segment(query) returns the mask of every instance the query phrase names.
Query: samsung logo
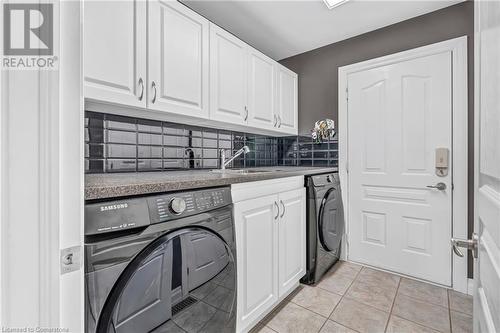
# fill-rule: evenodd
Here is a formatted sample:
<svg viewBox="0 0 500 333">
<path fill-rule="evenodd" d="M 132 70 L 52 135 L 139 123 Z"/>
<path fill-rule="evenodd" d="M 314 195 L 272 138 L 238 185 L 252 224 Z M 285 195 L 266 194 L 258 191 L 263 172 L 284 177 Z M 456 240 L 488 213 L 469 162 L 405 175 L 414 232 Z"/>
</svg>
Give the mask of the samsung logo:
<svg viewBox="0 0 500 333">
<path fill-rule="evenodd" d="M 100 210 L 101 212 L 108 211 L 123 209 L 128 207 L 128 204 L 126 203 L 122 203 L 124 204 L 118 204 L 103 206 L 100 207 Z"/>
</svg>

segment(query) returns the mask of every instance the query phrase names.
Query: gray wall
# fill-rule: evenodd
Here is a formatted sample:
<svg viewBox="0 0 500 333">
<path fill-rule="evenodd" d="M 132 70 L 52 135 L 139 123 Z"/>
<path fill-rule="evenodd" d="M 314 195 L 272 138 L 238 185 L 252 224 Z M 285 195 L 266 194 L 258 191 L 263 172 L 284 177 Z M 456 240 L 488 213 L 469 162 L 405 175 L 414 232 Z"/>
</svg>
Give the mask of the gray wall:
<svg viewBox="0 0 500 333">
<path fill-rule="evenodd" d="M 299 132 L 307 135 L 316 120 L 327 117 L 338 121 L 338 68 L 342 66 L 390 54 L 466 35 L 468 36 L 468 83 L 469 157 L 469 232 L 473 231 L 473 99 L 473 68 L 474 64 L 473 52 L 474 13 L 472 1 L 467 1 L 374 31 L 304 53 L 279 61 L 285 66 L 299 74 Z M 469 264 L 469 277 L 472 272 L 472 268 Z"/>
</svg>

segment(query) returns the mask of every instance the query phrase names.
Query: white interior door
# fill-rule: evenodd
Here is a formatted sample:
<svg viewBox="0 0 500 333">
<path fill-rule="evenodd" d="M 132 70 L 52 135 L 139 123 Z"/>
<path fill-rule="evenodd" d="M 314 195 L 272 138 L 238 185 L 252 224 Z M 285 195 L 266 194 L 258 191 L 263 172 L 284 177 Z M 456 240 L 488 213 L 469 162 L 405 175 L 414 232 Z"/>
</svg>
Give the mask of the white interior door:
<svg viewBox="0 0 500 333">
<path fill-rule="evenodd" d="M 475 221 L 475 232 L 479 235 L 478 257 L 475 261 L 474 278 L 474 332 L 500 332 L 500 97 L 499 93 L 500 75 L 500 3 L 493 1 L 476 1 L 475 5 L 476 27 L 476 53 L 477 59 L 475 71 L 476 79 L 476 111 L 479 129 L 476 139 L 480 139 L 475 149 L 479 154 L 476 167 L 476 207 L 478 215 Z"/>
<path fill-rule="evenodd" d="M 451 51 L 417 58 L 349 74 L 348 79 L 348 154 L 349 178 L 349 259 L 444 285 L 451 286 L 451 262 L 450 239 L 452 232 L 452 184 L 451 173 L 452 123 L 452 78 Z M 449 150 L 449 167 L 444 174 L 437 175 L 435 151 L 438 147 Z M 427 187 L 442 183 L 446 188 L 441 190 Z"/>
</svg>

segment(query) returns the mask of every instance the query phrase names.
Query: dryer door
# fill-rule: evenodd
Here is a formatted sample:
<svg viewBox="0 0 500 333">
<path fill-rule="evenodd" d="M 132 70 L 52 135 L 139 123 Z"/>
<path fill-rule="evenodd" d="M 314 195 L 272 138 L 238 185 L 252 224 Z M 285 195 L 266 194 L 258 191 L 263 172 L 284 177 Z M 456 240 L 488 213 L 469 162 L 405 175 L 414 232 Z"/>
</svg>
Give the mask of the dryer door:
<svg viewBox="0 0 500 333">
<path fill-rule="evenodd" d="M 175 331 L 180 328 L 185 331 L 208 331 L 213 330 L 219 332 L 234 331 L 235 287 L 235 278 L 234 259 L 231 249 L 221 237 L 212 231 L 202 228 L 190 227 L 169 233 L 158 238 L 136 256 L 123 272 L 110 293 L 101 313 L 96 331 L 124 333 L 131 332 L 166 332 Z"/>
<path fill-rule="evenodd" d="M 343 213 L 340 189 L 340 186 L 331 187 L 322 192 L 322 198 L 319 203 L 318 224 L 318 237 L 321 245 L 325 251 L 330 252 L 334 251 L 336 255 L 338 255 L 341 240 L 344 229 L 344 224 Z"/>
</svg>

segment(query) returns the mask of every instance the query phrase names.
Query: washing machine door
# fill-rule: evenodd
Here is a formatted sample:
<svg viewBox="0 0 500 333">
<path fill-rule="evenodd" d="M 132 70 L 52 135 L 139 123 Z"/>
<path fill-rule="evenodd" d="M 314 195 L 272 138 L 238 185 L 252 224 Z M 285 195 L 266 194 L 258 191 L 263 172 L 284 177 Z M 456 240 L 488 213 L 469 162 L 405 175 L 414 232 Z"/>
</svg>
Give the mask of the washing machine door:
<svg viewBox="0 0 500 333">
<path fill-rule="evenodd" d="M 340 186 L 329 187 L 317 195 L 321 198 L 319 203 L 318 224 L 318 234 L 319 242 L 324 250 L 328 252 L 334 252 L 337 256 L 339 252 L 341 240 L 344 228 L 344 224 L 342 204 L 341 198 Z"/>
<path fill-rule="evenodd" d="M 213 231 L 203 228 L 189 227 L 165 234 L 155 240 L 140 252 L 126 267 L 113 287 L 103 307 L 97 326 L 96 332 L 136 333 L 141 332 L 177 332 L 182 330 L 192 332 L 234 332 L 235 304 L 236 297 L 235 282 L 234 256 L 231 249 L 222 237 Z"/>
</svg>

